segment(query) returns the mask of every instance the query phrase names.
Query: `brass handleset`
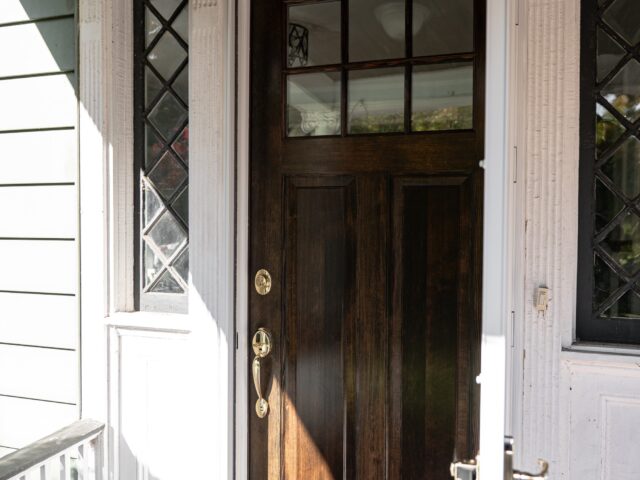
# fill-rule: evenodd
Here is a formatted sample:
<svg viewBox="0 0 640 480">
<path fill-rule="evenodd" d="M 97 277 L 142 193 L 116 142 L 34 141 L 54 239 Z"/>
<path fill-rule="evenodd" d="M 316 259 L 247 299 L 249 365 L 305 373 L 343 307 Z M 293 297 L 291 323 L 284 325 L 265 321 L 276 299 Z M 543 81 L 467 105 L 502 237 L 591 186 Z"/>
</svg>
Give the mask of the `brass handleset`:
<svg viewBox="0 0 640 480">
<path fill-rule="evenodd" d="M 255 408 L 257 416 L 260 418 L 264 418 L 267 416 L 269 409 L 268 401 L 263 396 L 261 385 L 261 361 L 269 355 L 272 349 L 272 339 L 271 334 L 266 328 L 259 328 L 252 338 L 252 345 L 255 356 L 252 363 L 252 371 L 254 383 L 258 398 Z"/>
</svg>

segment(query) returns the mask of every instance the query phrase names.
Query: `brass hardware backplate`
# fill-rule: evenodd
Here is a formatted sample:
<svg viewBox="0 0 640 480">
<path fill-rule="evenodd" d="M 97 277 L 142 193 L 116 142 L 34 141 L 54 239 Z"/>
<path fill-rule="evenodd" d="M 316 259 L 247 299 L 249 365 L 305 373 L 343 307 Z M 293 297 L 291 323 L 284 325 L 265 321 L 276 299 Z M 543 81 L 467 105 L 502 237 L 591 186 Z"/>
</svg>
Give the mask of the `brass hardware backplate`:
<svg viewBox="0 0 640 480">
<path fill-rule="evenodd" d="M 252 346 L 255 356 L 260 358 L 264 358 L 268 356 L 271 351 L 272 347 L 272 340 L 270 332 L 266 329 L 261 327 L 256 332 L 253 337 L 252 342 Z"/>
<path fill-rule="evenodd" d="M 266 295 L 270 292 L 272 285 L 272 279 L 270 273 L 265 269 L 261 269 L 256 273 L 254 282 L 255 288 L 258 294 L 262 295 Z"/>
</svg>

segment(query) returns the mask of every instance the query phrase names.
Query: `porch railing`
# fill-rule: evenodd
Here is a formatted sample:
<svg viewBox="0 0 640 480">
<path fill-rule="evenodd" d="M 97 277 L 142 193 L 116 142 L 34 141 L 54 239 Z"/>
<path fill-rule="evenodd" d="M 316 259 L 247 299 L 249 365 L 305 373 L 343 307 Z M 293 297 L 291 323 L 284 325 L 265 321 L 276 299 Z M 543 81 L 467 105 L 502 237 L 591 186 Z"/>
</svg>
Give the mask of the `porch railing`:
<svg viewBox="0 0 640 480">
<path fill-rule="evenodd" d="M 66 427 L 19 450 L 0 458 L 0 480 L 102 480 L 103 460 L 103 436 L 104 424 L 87 418 L 73 423 Z"/>
</svg>

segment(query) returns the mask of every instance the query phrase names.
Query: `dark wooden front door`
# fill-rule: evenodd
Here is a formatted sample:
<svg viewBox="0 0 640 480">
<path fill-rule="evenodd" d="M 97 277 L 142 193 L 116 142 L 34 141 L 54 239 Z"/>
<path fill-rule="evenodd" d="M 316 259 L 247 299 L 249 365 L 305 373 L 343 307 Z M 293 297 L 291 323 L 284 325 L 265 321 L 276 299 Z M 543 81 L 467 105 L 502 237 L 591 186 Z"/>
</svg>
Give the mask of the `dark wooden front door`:
<svg viewBox="0 0 640 480">
<path fill-rule="evenodd" d="M 273 349 L 260 363 L 260 386 L 269 405 L 268 415 L 260 419 L 253 407 L 258 397 L 252 380 L 249 412 L 250 479 L 343 479 L 448 479 L 450 461 L 476 455 L 479 393 L 475 380 L 479 366 L 481 274 L 482 178 L 484 99 L 484 2 L 480 0 L 409 0 L 405 3 L 379 0 L 253 0 L 251 53 L 250 276 L 265 268 L 272 276 L 272 290 L 263 296 L 250 286 L 250 334 L 264 327 L 272 333 Z"/>
</svg>

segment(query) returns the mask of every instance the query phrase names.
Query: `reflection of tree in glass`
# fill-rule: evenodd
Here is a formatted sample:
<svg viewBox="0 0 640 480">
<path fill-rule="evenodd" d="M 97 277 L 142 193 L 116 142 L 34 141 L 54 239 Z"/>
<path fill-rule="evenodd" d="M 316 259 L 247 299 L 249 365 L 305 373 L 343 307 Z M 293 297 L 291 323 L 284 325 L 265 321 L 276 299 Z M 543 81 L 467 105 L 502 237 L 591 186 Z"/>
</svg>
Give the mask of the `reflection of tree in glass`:
<svg viewBox="0 0 640 480">
<path fill-rule="evenodd" d="M 468 106 L 452 107 L 448 107 L 426 112 L 414 112 L 412 115 L 412 131 L 418 131 L 449 130 L 455 130 L 468 129 L 472 128 L 473 112 L 472 106 Z"/>
<path fill-rule="evenodd" d="M 610 112 L 601 107 L 597 108 L 596 133 L 596 148 L 599 153 L 601 153 L 612 145 L 620 136 L 624 132 L 624 128 L 620 124 Z"/>
<path fill-rule="evenodd" d="M 350 133 L 354 134 L 371 133 L 381 133 L 400 132 L 404 131 L 404 118 L 402 114 L 395 113 L 395 114 L 372 115 L 370 114 L 354 117 L 350 121 Z"/>
</svg>

